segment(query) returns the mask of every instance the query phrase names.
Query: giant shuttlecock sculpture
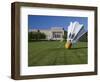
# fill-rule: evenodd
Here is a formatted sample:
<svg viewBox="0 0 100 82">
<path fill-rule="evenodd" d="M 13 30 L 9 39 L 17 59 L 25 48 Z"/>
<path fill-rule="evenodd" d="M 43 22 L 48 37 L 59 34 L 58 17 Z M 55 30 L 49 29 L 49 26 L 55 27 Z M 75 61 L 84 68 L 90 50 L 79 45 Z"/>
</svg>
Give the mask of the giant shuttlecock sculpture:
<svg viewBox="0 0 100 82">
<path fill-rule="evenodd" d="M 68 49 L 72 47 L 72 45 L 78 41 L 80 37 L 82 37 L 86 32 L 86 31 L 83 24 L 78 24 L 80 23 L 76 21 L 74 22 L 70 22 L 70 25 L 68 26 L 67 35 L 67 41 L 65 45 L 65 48 L 69 48 Z"/>
</svg>

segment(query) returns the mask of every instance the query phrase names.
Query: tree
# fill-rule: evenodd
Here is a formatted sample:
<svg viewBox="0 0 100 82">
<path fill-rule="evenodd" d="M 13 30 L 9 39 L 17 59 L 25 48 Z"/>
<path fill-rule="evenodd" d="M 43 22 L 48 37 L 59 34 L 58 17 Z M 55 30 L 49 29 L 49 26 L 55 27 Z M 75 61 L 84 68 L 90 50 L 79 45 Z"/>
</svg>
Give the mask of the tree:
<svg viewBox="0 0 100 82">
<path fill-rule="evenodd" d="M 36 32 L 29 32 L 28 35 L 28 39 L 29 41 L 36 40 L 43 40 L 47 37 L 46 36 L 43 32 L 42 34 L 39 30 Z"/>
<path fill-rule="evenodd" d="M 64 30 L 63 40 L 66 41 L 67 37 L 67 31 Z"/>
<path fill-rule="evenodd" d="M 40 39 L 45 39 L 46 37 L 47 36 L 43 33 L 41 33 L 41 35 Z"/>
<path fill-rule="evenodd" d="M 87 32 L 81 37 L 80 37 L 79 41 L 83 42 L 87 42 L 88 40 L 88 32 Z"/>
<path fill-rule="evenodd" d="M 28 32 L 28 40 L 31 41 L 33 37 L 33 36 L 32 32 Z"/>
</svg>

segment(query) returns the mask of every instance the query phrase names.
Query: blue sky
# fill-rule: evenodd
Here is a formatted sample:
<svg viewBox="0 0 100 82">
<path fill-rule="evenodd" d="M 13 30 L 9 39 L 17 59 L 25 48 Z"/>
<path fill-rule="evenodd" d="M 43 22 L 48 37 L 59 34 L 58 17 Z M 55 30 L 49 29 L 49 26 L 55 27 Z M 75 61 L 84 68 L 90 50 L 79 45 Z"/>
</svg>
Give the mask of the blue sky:
<svg viewBox="0 0 100 82">
<path fill-rule="evenodd" d="M 67 29 L 68 25 L 69 27 L 70 22 L 73 22 L 78 21 L 81 25 L 82 23 L 87 31 L 88 22 L 88 18 L 86 17 L 77 17 L 63 16 L 49 16 L 43 15 L 45 16 L 41 15 L 28 15 L 28 28 L 31 29 L 50 29 L 52 27 L 60 27 L 66 29 Z"/>
</svg>

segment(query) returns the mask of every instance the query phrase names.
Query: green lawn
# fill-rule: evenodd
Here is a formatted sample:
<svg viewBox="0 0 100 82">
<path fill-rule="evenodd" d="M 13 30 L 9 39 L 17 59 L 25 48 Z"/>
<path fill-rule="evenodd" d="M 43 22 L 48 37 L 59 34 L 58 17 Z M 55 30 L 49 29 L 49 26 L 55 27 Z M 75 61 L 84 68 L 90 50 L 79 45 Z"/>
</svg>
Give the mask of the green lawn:
<svg viewBox="0 0 100 82">
<path fill-rule="evenodd" d="M 28 65 L 31 66 L 38 66 L 53 65 L 64 65 L 79 64 L 87 64 L 88 59 L 87 56 L 88 58 L 87 51 L 87 42 L 78 42 L 77 44 L 73 45 L 73 48 L 72 49 L 68 49 L 64 48 L 65 42 L 55 41 L 43 41 L 39 42 L 29 42 L 28 45 Z"/>
</svg>

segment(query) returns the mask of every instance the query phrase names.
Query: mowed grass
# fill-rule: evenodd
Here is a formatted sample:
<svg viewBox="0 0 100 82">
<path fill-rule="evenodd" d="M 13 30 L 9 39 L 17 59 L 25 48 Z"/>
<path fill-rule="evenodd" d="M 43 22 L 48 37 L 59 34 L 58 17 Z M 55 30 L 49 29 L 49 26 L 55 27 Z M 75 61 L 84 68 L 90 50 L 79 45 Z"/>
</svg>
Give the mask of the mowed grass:
<svg viewBox="0 0 100 82">
<path fill-rule="evenodd" d="M 76 44 L 72 46 L 74 47 L 70 49 L 66 49 L 65 46 L 64 48 L 65 42 L 55 41 L 43 41 L 39 42 L 29 42 L 28 45 L 28 66 L 40 66 L 55 65 L 65 65 L 80 64 L 86 64 L 88 63 L 87 60 L 88 62 L 87 58 L 88 60 L 87 49 L 87 42 L 79 42 Z"/>
</svg>

